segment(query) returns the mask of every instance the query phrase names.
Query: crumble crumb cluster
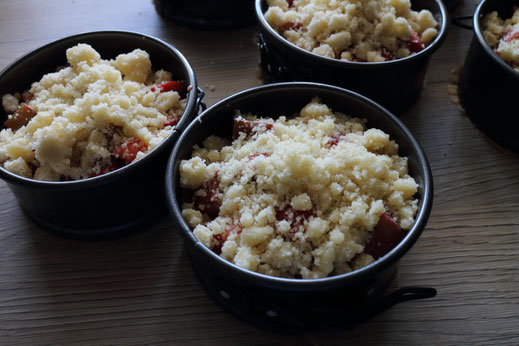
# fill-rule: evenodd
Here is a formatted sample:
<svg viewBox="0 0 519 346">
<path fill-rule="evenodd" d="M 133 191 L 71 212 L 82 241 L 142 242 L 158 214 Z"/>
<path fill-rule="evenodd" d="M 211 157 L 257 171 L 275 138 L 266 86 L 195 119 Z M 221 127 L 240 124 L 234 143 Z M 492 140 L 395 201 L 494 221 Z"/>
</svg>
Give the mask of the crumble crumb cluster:
<svg viewBox="0 0 519 346">
<path fill-rule="evenodd" d="M 497 11 L 494 11 L 484 16 L 482 21 L 483 31 L 483 35 L 488 44 L 495 50 L 493 51 L 512 67 L 519 72 L 519 8 L 516 7 L 512 17 L 504 20 L 499 17 Z"/>
<path fill-rule="evenodd" d="M 192 191 L 192 197 L 182 205 L 182 215 L 200 241 L 224 258 L 244 268 L 272 276 L 310 279 L 345 273 L 366 266 L 392 249 L 403 237 L 402 229 L 409 230 L 413 224 L 418 201 L 414 198 L 418 185 L 408 173 L 407 158 L 398 156 L 398 145 L 384 132 L 375 128 L 365 129 L 365 120 L 333 112 L 328 106 L 315 99 L 304 107 L 295 118 L 263 119 L 237 112 L 235 120 L 233 141 L 213 136 L 206 138 L 201 147 L 195 146 L 191 159 L 182 161 L 180 165 L 180 183 L 183 188 Z"/>
<path fill-rule="evenodd" d="M 181 81 L 173 81 L 171 73 L 163 70 L 153 72 L 148 53 L 139 49 L 117 56 L 115 60 L 103 60 L 97 51 L 87 44 L 79 44 L 66 50 L 68 64 L 55 72 L 46 74 L 26 92 L 2 95 L 2 105 L 8 116 L 0 135 L 0 164 L 10 172 L 29 178 L 52 181 L 77 180 L 104 174 L 124 166 L 141 157 L 161 143 L 170 133 L 185 109 L 185 99 L 181 99 L 179 92 L 184 88 Z"/>
<path fill-rule="evenodd" d="M 406 57 L 421 51 L 433 41 L 438 33 L 438 24 L 429 10 L 411 11 L 411 0 L 335 0 L 331 1 L 311 0 L 267 0 L 268 8 L 265 14 L 265 18 L 272 27 L 286 39 L 301 48 L 322 56 L 348 61 L 373 62 L 387 61 Z"/>
</svg>

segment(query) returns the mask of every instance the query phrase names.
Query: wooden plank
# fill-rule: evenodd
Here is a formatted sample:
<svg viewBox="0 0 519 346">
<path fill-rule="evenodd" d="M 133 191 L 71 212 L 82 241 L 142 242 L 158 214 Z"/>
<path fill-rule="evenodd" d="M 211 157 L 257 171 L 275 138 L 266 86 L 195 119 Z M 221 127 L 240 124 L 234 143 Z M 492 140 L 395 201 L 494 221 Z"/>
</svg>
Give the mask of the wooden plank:
<svg viewBox="0 0 519 346">
<path fill-rule="evenodd" d="M 272 333 L 238 320 L 213 302 L 205 293 L 193 273 L 181 238 L 176 232 L 171 221 L 165 218 L 136 234 L 114 240 L 97 242 L 81 242 L 58 237 L 40 228 L 21 211 L 6 184 L 0 181 L 0 344 L 127 344 L 138 345 L 161 344 L 288 344 L 321 345 L 351 343 L 401 345 L 489 344 L 496 345 L 519 344 L 519 246 L 519 161 L 517 156 L 494 145 L 480 133 L 450 100 L 447 86 L 452 71 L 463 63 L 472 33 L 450 26 L 448 38 L 430 62 L 427 85 L 415 106 L 402 118 L 422 145 L 432 166 L 435 183 L 434 207 L 426 229 L 417 243 L 401 261 L 398 276 L 398 286 L 421 285 L 437 287 L 439 296 L 429 300 L 402 303 L 353 330 L 319 329 L 296 335 Z M 162 38 L 179 48 L 194 67 L 199 83 L 207 92 L 206 101 L 211 104 L 232 93 L 258 85 L 259 55 L 255 43 L 258 28 L 252 27 L 230 31 L 198 31 L 182 28 L 160 18 L 150 1 L 46 1 L 40 0 L 14 1 L 0 0 L 0 69 L 21 55 L 57 38 L 84 31 L 105 29 L 136 30 Z M 471 14 L 476 3 L 467 0 L 458 14 Z"/>
</svg>

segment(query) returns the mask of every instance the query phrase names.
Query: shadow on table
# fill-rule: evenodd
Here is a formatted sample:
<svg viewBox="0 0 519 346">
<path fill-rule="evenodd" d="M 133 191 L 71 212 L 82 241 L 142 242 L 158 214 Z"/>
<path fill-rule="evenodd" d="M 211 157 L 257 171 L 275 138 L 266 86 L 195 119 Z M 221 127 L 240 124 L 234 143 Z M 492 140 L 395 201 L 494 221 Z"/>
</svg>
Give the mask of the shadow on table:
<svg viewBox="0 0 519 346">
<path fill-rule="evenodd" d="M 268 332 L 241 321 L 225 311 L 208 297 L 194 275 L 182 240 L 169 220 L 165 219 L 149 229 L 129 236 L 107 241 L 83 242 L 62 238 L 39 228 L 35 225 L 31 228 L 25 268 L 20 293 L 24 297 L 27 310 L 16 323 L 15 327 L 27 334 L 42 335 L 41 343 L 91 342 L 104 343 L 175 343 L 196 342 L 227 343 L 230 337 L 236 345 L 257 341 L 295 345 L 315 345 L 323 341 L 343 340 L 369 334 L 372 327 L 377 328 L 377 335 L 384 335 L 383 331 L 388 325 L 387 320 L 393 312 L 388 311 L 372 321 L 353 330 L 329 329 L 318 329 L 297 334 L 284 334 Z"/>
</svg>

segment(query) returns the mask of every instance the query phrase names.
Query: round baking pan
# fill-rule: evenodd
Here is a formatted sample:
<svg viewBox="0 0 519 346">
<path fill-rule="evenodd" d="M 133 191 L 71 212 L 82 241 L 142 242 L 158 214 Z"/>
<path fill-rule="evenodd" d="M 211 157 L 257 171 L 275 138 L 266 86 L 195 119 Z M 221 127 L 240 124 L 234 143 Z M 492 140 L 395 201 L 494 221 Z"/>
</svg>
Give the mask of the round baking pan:
<svg viewBox="0 0 519 346">
<path fill-rule="evenodd" d="M 198 112 L 199 106 L 202 102 L 203 92 L 198 89 L 194 73 L 188 62 L 178 50 L 163 41 L 140 33 L 120 31 L 98 31 L 84 33 L 64 38 L 50 43 L 27 54 L 11 64 L 0 73 L 0 95 L 28 90 L 32 83 L 41 79 L 44 74 L 55 71 L 57 67 L 67 64 L 65 50 L 79 43 L 87 43 L 99 52 L 103 59 L 114 59 L 118 54 L 127 53 L 137 48 L 148 51 L 154 69 L 164 69 L 171 72 L 175 79 L 183 80 L 188 87 L 186 91 L 187 103 L 185 111 L 175 129 L 164 141 L 145 156 L 117 170 L 97 177 L 74 181 L 52 182 L 30 179 L 13 174 L 0 166 L 0 175 L 14 194 L 25 213 L 46 228 L 70 237 L 89 238 L 112 236 L 137 228 L 151 221 L 166 211 L 163 193 L 164 173 L 168 155 L 179 133 Z M 4 122 L 6 118 L 5 111 L 0 109 L 0 122 Z"/>
<path fill-rule="evenodd" d="M 242 27 L 255 23 L 254 2 L 251 0 L 238 1 L 234 0 L 221 0 L 217 1 L 211 0 L 154 0 L 155 7 L 160 15 L 181 25 L 198 29 L 225 29 Z"/>
<path fill-rule="evenodd" d="M 281 83 L 256 87 L 236 94 L 217 103 L 198 116 L 181 135 L 170 156 L 166 172 L 166 191 L 169 210 L 175 227 L 185 239 L 194 270 L 210 296 L 241 318 L 260 326 L 281 330 L 294 330 L 320 325 L 332 325 L 351 326 L 366 320 L 400 301 L 432 297 L 436 292 L 433 288 L 409 287 L 387 293 L 399 260 L 413 245 L 424 229 L 432 206 L 433 184 L 428 162 L 418 143 L 400 120 L 379 105 L 356 93 L 336 87 L 317 83 Z M 316 95 L 334 111 L 368 119 L 367 126 L 378 128 L 389 134 L 399 145 L 399 155 L 408 156 L 409 171 L 419 185 L 418 191 L 419 207 L 414 224 L 400 243 L 386 255 L 368 266 L 349 273 L 320 279 L 289 279 L 269 276 L 246 270 L 229 262 L 217 255 L 198 240 L 182 217 L 181 208 L 183 192 L 179 182 L 179 167 L 181 160 L 191 158 L 194 145 L 200 145 L 204 139 L 211 135 L 232 139 L 234 113 L 237 108 L 244 113 L 250 112 L 259 116 L 276 118 L 281 115 L 291 115 L 299 111 Z"/>
<path fill-rule="evenodd" d="M 509 0 L 483 0 L 476 9 L 472 21 L 474 34 L 460 74 L 459 87 L 459 94 L 461 103 L 472 122 L 484 133 L 497 143 L 519 153 L 519 118 L 517 114 L 517 98 L 519 94 L 519 73 L 510 66 L 495 53 L 483 37 L 481 23 L 483 17 L 489 12 L 498 11 L 501 18 L 508 18 L 512 15 L 513 7 L 517 5 L 517 1 Z"/>
<path fill-rule="evenodd" d="M 416 102 L 423 87 L 428 64 L 432 54 L 438 49 L 445 39 L 447 31 L 447 11 L 441 0 L 412 0 L 412 10 L 426 9 L 431 11 L 439 25 L 437 37 L 430 45 L 420 52 L 409 57 L 383 62 L 357 62 L 343 61 L 318 55 L 305 50 L 289 42 L 270 26 L 264 17 L 264 13 L 268 7 L 265 0 L 256 0 L 256 14 L 258 18 L 260 29 L 259 45 L 261 57 L 261 66 L 264 78 L 269 82 L 304 81 L 310 81 L 330 84 L 346 88 L 362 94 L 374 100 L 398 115 L 402 113 L 409 108 Z"/>
</svg>

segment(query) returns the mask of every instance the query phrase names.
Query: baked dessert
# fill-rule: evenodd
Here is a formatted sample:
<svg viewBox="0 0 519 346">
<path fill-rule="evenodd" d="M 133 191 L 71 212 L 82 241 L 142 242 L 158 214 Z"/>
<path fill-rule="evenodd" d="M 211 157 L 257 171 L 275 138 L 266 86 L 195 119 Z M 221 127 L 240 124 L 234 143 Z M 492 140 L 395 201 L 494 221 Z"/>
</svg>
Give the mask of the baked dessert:
<svg viewBox="0 0 519 346">
<path fill-rule="evenodd" d="M 202 146 L 195 146 L 191 158 L 180 163 L 180 183 L 183 189 L 192 192 L 182 206 L 182 215 L 200 241 L 222 257 L 241 267 L 264 274 L 282 277 L 312 279 L 345 273 L 365 266 L 384 255 L 397 245 L 414 223 L 418 200 L 414 197 L 419 186 L 408 173 L 407 158 L 398 156 L 398 145 L 383 131 L 376 129 L 366 129 L 365 120 L 334 112 L 318 99 L 314 99 L 292 118 L 281 116 L 277 120 L 260 118 L 237 111 L 234 123 L 233 140 L 212 136 L 205 139 Z"/>
<path fill-rule="evenodd" d="M 172 131 L 185 109 L 186 100 L 180 96 L 184 93 L 183 83 L 173 79 L 171 73 L 163 70 L 153 71 L 148 53 L 139 49 L 118 56 L 113 60 L 103 60 L 97 51 L 88 44 L 79 44 L 66 51 L 68 65 L 60 67 L 56 72 L 46 74 L 28 90 L 22 93 L 7 94 L 2 96 L 2 105 L 8 117 L 0 134 L 0 164 L 10 172 L 32 179 L 52 181 L 77 180 L 101 175 L 122 167 L 142 157 L 161 143 Z"/>
</svg>

